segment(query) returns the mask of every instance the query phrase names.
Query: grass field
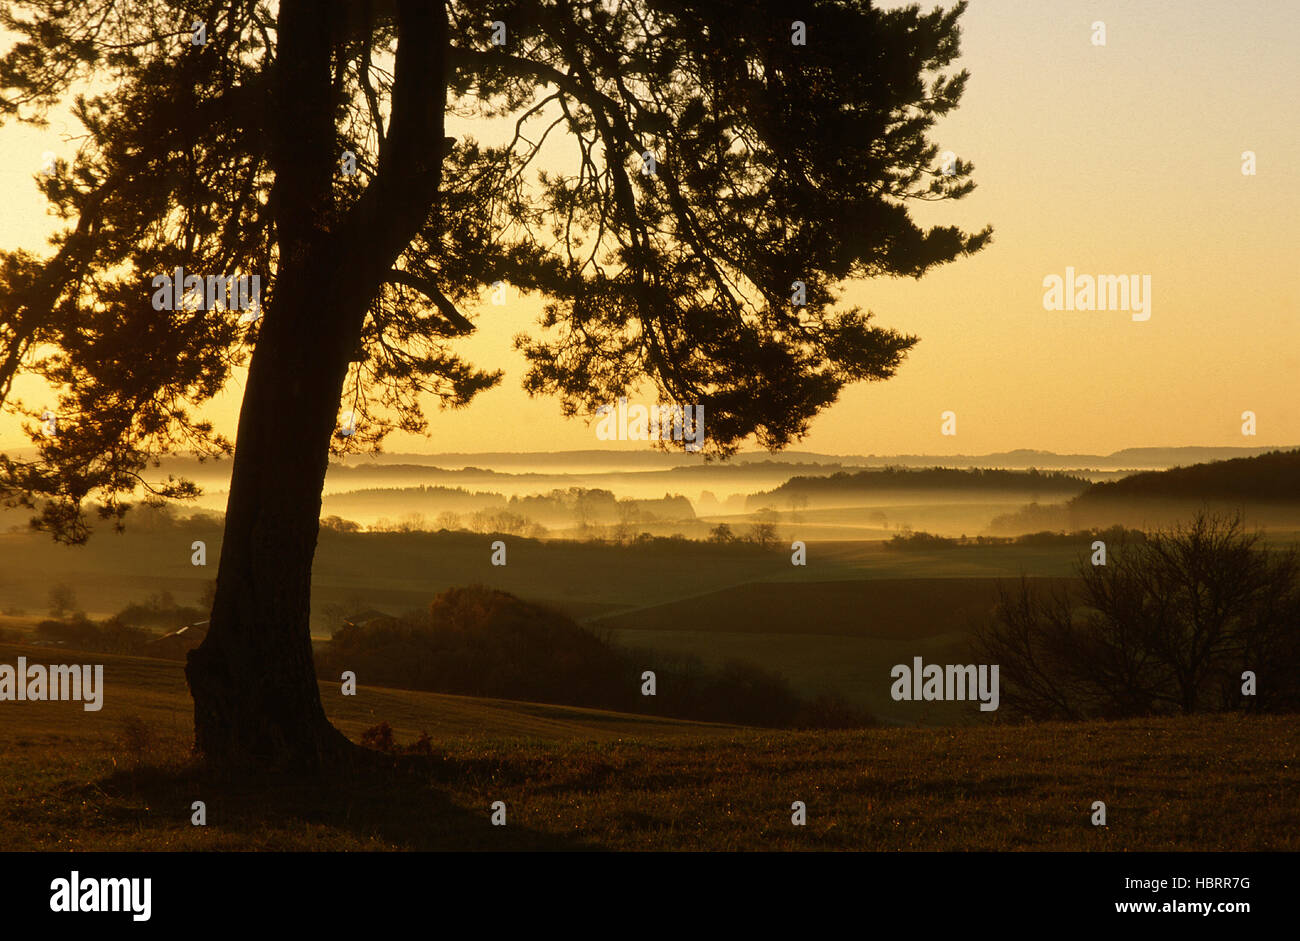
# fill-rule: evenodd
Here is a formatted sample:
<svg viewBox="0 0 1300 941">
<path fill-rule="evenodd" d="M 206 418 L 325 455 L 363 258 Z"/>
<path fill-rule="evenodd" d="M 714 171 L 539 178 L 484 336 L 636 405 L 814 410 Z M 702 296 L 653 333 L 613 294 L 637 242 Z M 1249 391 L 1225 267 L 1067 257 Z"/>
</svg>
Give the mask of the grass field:
<svg viewBox="0 0 1300 941">
<path fill-rule="evenodd" d="M 569 542 L 542 542 L 507 536 L 508 565 L 491 565 L 491 536 L 467 533 L 321 533 L 313 573 L 313 611 L 354 598 L 393 613 L 424 605 L 446 587 L 482 583 L 583 616 L 678 599 L 723 587 L 757 581 L 829 581 L 884 577 L 1067 576 L 1083 547 L 977 547 L 930 553 L 883 551 L 879 542 L 808 539 L 807 566 L 792 566 L 789 545 L 798 536 L 796 527 L 781 525 L 778 530 L 784 548 L 765 553 L 748 546 L 693 544 L 686 549 Z M 155 529 L 129 528 L 126 533 L 97 532 L 85 546 L 64 547 L 42 534 L 0 531 L 0 612 L 44 613 L 50 587 L 61 582 L 75 589 L 80 607 L 93 617 L 104 617 L 157 591 L 168 590 L 183 604 L 195 603 L 216 574 L 222 535 L 220 527 L 199 522 Z M 207 566 L 193 566 L 191 544 L 197 539 L 206 543 Z"/>
<path fill-rule="evenodd" d="M 560 609 L 622 645 L 699 658 L 713 667 L 738 659 L 780 675 L 802 696 L 834 695 L 891 723 L 934 724 L 987 721 L 970 703 L 895 703 L 889 698 L 890 666 L 920 655 L 929 662 L 970 662 L 969 629 L 986 617 L 997 596 L 998 580 L 1024 575 L 1053 578 L 1069 575 L 1079 547 L 984 546 L 926 552 L 890 552 L 873 543 L 838 540 L 808 542 L 807 565 L 793 566 L 788 550 L 764 552 L 749 546 L 695 544 L 688 547 L 620 546 L 507 538 L 508 565 L 490 565 L 490 537 L 465 533 L 322 533 L 313 574 L 316 641 L 324 642 L 332 625 L 322 616 L 329 604 L 351 601 L 391 613 L 425 607 L 438 591 L 479 582 Z M 215 526 L 195 525 L 95 535 L 86 546 L 68 548 L 27 532 L 0 534 L 0 629 L 28 632 L 44 613 L 50 586 L 56 580 L 74 588 L 79 606 L 98 618 L 166 589 L 182 604 L 194 604 L 216 570 L 221 534 Z M 191 565 L 192 539 L 207 540 L 208 567 Z"/>
<path fill-rule="evenodd" d="M 1300 797 L 1296 787 L 1300 717 L 1162 719 L 1090 724 L 778 733 L 570 708 L 361 687 L 355 699 L 322 685 L 327 713 L 354 740 L 368 726 L 387 720 L 402 743 L 427 730 L 436 752 L 432 767 L 420 777 L 334 778 L 312 783 L 274 778 L 235 784 L 190 759 L 191 711 L 180 663 L 0 644 L 0 663 L 18 657 L 106 664 L 104 709 L 90 714 L 75 703 L 0 703 L 0 847 L 6 850 L 375 849 L 844 850 L 1300 850 Z M 490 804 L 506 801 L 508 826 L 490 826 Z M 1090 825 L 1091 805 L 1098 799 L 1107 803 L 1107 826 Z M 807 805 L 807 827 L 792 826 L 790 805 L 798 799 Z M 207 827 L 189 824 L 194 800 L 207 803 Z"/>
<path fill-rule="evenodd" d="M 910 724 L 949 724 L 989 720 L 973 703 L 894 702 L 889 695 L 891 667 L 920 655 L 926 663 L 972 663 L 971 630 L 984 620 L 998 599 L 999 586 L 1013 587 L 1014 580 L 987 578 L 876 578 L 833 582 L 763 582 L 729 588 L 683 600 L 639 608 L 591 620 L 588 626 L 607 631 L 618 644 L 695 656 L 714 666 L 731 659 L 746 660 L 784 677 L 796 691 L 810 698 L 831 693 L 887 722 Z M 1062 579 L 1041 579 L 1046 587 L 1061 584 Z"/>
</svg>

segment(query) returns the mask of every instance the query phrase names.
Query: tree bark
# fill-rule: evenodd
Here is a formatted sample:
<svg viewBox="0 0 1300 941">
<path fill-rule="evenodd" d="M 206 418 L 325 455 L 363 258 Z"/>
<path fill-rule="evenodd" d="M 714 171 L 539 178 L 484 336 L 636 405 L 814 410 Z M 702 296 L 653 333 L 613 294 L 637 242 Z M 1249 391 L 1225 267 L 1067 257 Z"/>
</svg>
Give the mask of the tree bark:
<svg viewBox="0 0 1300 941">
<path fill-rule="evenodd" d="M 309 633 L 311 575 L 329 444 L 344 377 L 325 346 L 326 332 L 300 334 L 287 328 L 313 306 L 306 285 L 282 268 L 276 302 L 278 324 L 267 321 L 251 364 L 241 412 L 213 611 L 206 641 L 190 655 L 186 671 L 195 703 L 196 745 L 206 756 L 223 759 L 247 758 L 261 764 L 288 764 L 310 770 L 328 761 L 344 742 L 324 716 L 315 675 Z"/>
<path fill-rule="evenodd" d="M 186 671 L 195 705 L 196 747 L 210 759 L 229 764 L 248 763 L 312 772 L 351 753 L 350 743 L 326 719 L 315 674 L 309 632 L 311 576 L 329 448 L 350 357 L 357 345 L 368 307 L 389 270 L 435 204 L 439 182 L 446 87 L 446 22 L 443 4 L 405 0 L 398 5 L 399 44 L 388 142 L 375 179 L 342 219 L 336 216 L 332 193 L 335 154 L 334 103 L 331 81 L 332 45 L 346 27 L 337 0 L 281 0 L 275 101 L 277 135 L 271 146 L 276 175 L 273 197 L 280 255 L 272 302 L 265 312 L 242 401 L 215 598 L 207 637 L 189 656 Z"/>
</svg>

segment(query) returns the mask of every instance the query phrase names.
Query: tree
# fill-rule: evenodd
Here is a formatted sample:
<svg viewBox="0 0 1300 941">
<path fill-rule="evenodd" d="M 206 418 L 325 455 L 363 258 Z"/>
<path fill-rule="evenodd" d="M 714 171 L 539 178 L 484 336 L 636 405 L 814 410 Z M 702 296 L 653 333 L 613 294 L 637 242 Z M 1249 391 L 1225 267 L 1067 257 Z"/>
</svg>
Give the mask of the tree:
<svg viewBox="0 0 1300 941">
<path fill-rule="evenodd" d="M 639 505 L 635 500 L 618 500 L 616 506 L 617 522 L 612 534 L 612 539 L 616 544 L 625 545 L 632 541 L 635 526 L 642 522 L 642 513 Z"/>
<path fill-rule="evenodd" d="M 76 607 L 76 596 L 74 590 L 62 582 L 50 587 L 48 595 L 48 609 L 52 618 L 60 619 L 72 613 Z"/>
<path fill-rule="evenodd" d="M 734 534 L 729 524 L 725 523 L 720 523 L 709 531 L 708 541 L 714 543 L 725 544 L 737 541 L 737 537 Z"/>
<path fill-rule="evenodd" d="M 981 658 L 1000 665 L 1003 704 L 1029 717 L 1071 719 L 1232 710 L 1281 711 L 1300 708 L 1300 559 L 1295 550 L 1272 550 L 1260 544 L 1258 535 L 1245 532 L 1240 518 L 1219 518 L 1202 511 L 1187 525 L 1107 546 L 1105 565 L 1081 560 L 1079 589 L 1044 596 L 1023 579 L 1018 592 L 1003 594 L 995 616 L 977 638 Z M 1245 672 L 1255 673 L 1255 693 L 1243 696 Z"/>
<path fill-rule="evenodd" d="M 787 503 L 791 511 L 791 518 L 793 522 L 800 523 L 804 520 L 802 511 L 807 510 L 809 503 L 809 498 L 807 494 L 800 493 L 791 495 L 788 499 Z"/>
<path fill-rule="evenodd" d="M 436 516 L 434 525 L 440 530 L 449 530 L 454 531 L 460 528 L 461 524 L 461 520 L 459 515 L 450 511 L 442 511 Z"/>
<path fill-rule="evenodd" d="M 797 439 L 847 383 L 890 378 L 916 341 L 836 303 L 836 285 L 853 276 L 912 275 L 982 249 L 992 234 L 914 224 L 909 201 L 958 199 L 972 190 L 969 161 L 944 161 L 928 133 L 958 103 L 968 76 L 947 70 L 958 54 L 960 2 L 949 11 L 877 10 L 863 0 L 748 5 L 729 0 L 501 0 L 490 24 L 464 0 L 113 1 L 75 5 L 16 0 L 0 6 L 0 21 L 21 38 L 0 60 L 0 116 L 34 121 L 88 78 L 97 84 L 74 101 L 85 139 L 38 184 L 69 225 L 47 259 L 21 251 L 0 254 L 0 400 L 27 420 L 37 457 L 0 459 L 0 487 L 60 540 L 85 541 L 89 501 L 118 526 L 141 487 L 174 499 L 198 492 L 186 479 L 146 480 L 162 456 L 177 450 L 234 459 L 210 631 L 187 663 L 198 747 L 212 760 L 321 768 L 352 749 L 325 719 L 313 671 L 308 625 L 311 570 L 329 453 L 378 447 L 390 430 L 425 431 L 421 394 L 458 408 L 501 379 L 458 358 L 451 344 L 474 326 L 459 308 L 500 282 L 550 298 L 539 328 L 516 342 L 530 362 L 525 389 L 559 397 L 564 415 L 587 414 L 647 379 L 667 398 L 707 408 L 707 455 L 727 456 L 749 437 L 773 449 Z M 158 278 L 179 268 L 205 276 L 261 276 L 260 307 L 237 315 L 206 294 L 162 311 L 151 302 Z M 235 447 L 195 412 L 247 366 Z M 514 136 L 495 148 L 447 134 L 447 118 L 510 120 Z M 43 379 L 59 396 L 51 427 L 11 394 L 20 371 Z M 568 168 L 532 172 L 545 141 L 569 146 Z"/>
<path fill-rule="evenodd" d="M 321 528 L 327 530 L 339 533 L 355 533 L 361 531 L 361 526 L 354 521 L 342 518 L 336 515 L 321 518 L 320 524 Z"/>
<path fill-rule="evenodd" d="M 779 520 L 779 516 L 773 507 L 765 507 L 754 515 L 754 521 L 751 525 L 748 539 L 763 549 L 774 549 L 778 543 L 778 535 L 777 524 Z"/>
</svg>

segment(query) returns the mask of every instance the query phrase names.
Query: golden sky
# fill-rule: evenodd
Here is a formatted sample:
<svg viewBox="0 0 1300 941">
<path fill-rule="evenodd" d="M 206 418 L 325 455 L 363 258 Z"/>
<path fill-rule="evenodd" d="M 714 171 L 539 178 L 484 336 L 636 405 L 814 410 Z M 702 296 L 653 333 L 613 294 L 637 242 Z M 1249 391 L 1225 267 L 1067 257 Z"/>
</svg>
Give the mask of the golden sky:
<svg viewBox="0 0 1300 941">
<path fill-rule="evenodd" d="M 922 338 L 893 380 L 850 387 L 835 406 L 816 418 L 798 449 L 847 454 L 981 453 L 1022 447 L 1100 453 L 1138 445 L 1300 445 L 1300 306 L 1297 302 L 1297 229 L 1300 224 L 1300 82 L 1295 73 L 1300 4 L 1265 0 L 1220 4 L 1147 0 L 1090 3 L 1071 0 L 974 0 L 964 19 L 962 64 L 972 75 L 961 107 L 937 126 L 936 142 L 975 164 L 976 191 L 962 201 L 915 205 L 918 222 L 996 228 L 992 246 L 922 278 L 845 284 L 843 301 L 873 310 L 878 322 Z M 542 302 L 511 293 L 507 306 L 481 305 L 478 332 L 461 347 L 477 365 L 506 369 L 505 382 L 459 413 L 430 409 L 430 438 L 394 435 L 388 451 L 537 450 L 648 446 L 597 441 L 593 424 L 561 417 L 555 400 L 531 400 L 521 391 L 522 361 L 510 346 L 513 334 L 531 329 Z M 77 129 L 56 115 L 43 132 L 9 123 L 0 129 L 0 247 L 41 251 L 54 224 L 32 182 L 46 149 L 67 157 L 74 147 L 62 139 Z M 1125 310 L 1044 310 L 1045 276 L 1083 274 L 1151 276 L 1151 319 L 1137 323 Z M 240 389 L 235 385 L 208 414 L 232 433 Z M 0 448 L 25 444 L 12 421 L 2 419 Z M 495 140 L 493 129 L 460 124 L 448 132 Z M 1242 435 L 1242 412 L 1256 413 L 1257 436 Z M 956 413 L 956 435 L 941 435 L 941 414 Z M 1243 151 L 1256 153 L 1257 175 L 1242 175 Z M 44 405 L 39 390 L 26 383 L 19 390 L 30 403 Z M 1095 21 L 1105 22 L 1106 46 L 1092 44 Z"/>
</svg>

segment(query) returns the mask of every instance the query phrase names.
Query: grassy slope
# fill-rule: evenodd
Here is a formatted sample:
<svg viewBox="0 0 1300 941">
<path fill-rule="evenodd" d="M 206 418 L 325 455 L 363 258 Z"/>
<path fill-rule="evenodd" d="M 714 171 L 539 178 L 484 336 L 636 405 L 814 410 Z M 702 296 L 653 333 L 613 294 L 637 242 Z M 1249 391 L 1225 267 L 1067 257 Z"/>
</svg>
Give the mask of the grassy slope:
<svg viewBox="0 0 1300 941">
<path fill-rule="evenodd" d="M 744 659 L 784 676 L 796 690 L 808 697 L 830 692 L 890 722 L 945 724 L 986 718 L 964 703 L 894 702 L 889 696 L 891 667 L 920 655 L 928 663 L 971 663 L 970 633 L 997 601 L 999 586 L 1015 588 L 1016 580 L 987 578 L 876 578 L 845 581 L 757 583 L 724 589 L 688 599 L 615 614 L 588 622 L 597 630 L 607 630 L 619 644 L 693 655 L 715 665 L 730 659 Z M 1060 585 L 1066 580 L 1042 579 L 1045 584 Z"/>
<path fill-rule="evenodd" d="M 322 686 L 327 712 L 354 739 L 364 727 L 386 719 L 404 742 L 427 729 L 438 754 L 428 779 L 371 781 L 334 778 L 312 785 L 274 779 L 236 786 L 205 772 L 189 759 L 190 704 L 178 663 L 0 645 L 0 662 L 12 663 L 20 653 L 48 662 L 104 662 L 108 687 L 102 712 L 88 713 L 72 703 L 0 703 L 0 849 L 445 849 L 532 848 L 683 849 L 1053 849 L 1057 850 L 1300 849 L 1300 806 L 1296 785 L 1300 717 L 1176 719 L 1025 727 L 896 729 L 827 733 L 775 733 L 567 708 L 364 688 L 355 699 L 341 697 L 335 685 Z M 148 724 L 153 741 L 132 746 L 122 735 L 122 721 L 133 715 Z M 507 801 L 509 826 L 489 826 L 489 804 Z M 792 827 L 789 806 L 794 799 L 807 802 L 808 826 Z M 208 827 L 188 824 L 193 800 L 207 802 Z M 1092 801 L 1108 803 L 1108 827 L 1090 826 Z"/>
</svg>

